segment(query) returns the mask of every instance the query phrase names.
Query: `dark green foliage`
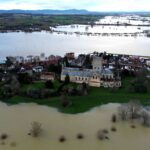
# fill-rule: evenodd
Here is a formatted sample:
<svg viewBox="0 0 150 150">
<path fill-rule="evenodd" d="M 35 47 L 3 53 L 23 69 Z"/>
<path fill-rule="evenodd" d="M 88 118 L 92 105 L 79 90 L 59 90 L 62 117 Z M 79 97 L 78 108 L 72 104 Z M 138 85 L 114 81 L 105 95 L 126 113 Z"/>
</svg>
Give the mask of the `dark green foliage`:
<svg viewBox="0 0 150 150">
<path fill-rule="evenodd" d="M 32 77 L 27 73 L 19 73 L 18 75 L 18 79 L 21 84 L 28 84 L 32 83 Z"/>
<path fill-rule="evenodd" d="M 67 93 L 62 93 L 61 98 L 61 103 L 64 108 L 67 107 L 69 107 L 72 103 L 68 98 Z"/>
<path fill-rule="evenodd" d="M 130 71 L 126 69 L 123 69 L 120 74 L 122 78 L 127 77 L 135 77 L 135 75 L 134 71 Z"/>
<path fill-rule="evenodd" d="M 67 59 L 66 55 L 63 60 L 64 65 L 67 67 L 69 67 L 68 57 Z"/>
<path fill-rule="evenodd" d="M 9 98 L 19 93 L 20 89 L 20 84 L 15 76 L 10 76 L 7 81 L 4 82 L 0 88 L 0 97 L 3 98 Z"/>
<path fill-rule="evenodd" d="M 53 92 L 49 91 L 51 90 L 43 89 L 39 90 L 41 89 L 30 89 L 28 90 L 23 93 L 24 95 L 24 96 L 35 99 L 40 99 L 41 98 L 42 99 L 47 98 L 51 96 Z"/>
<path fill-rule="evenodd" d="M 13 63 L 8 56 L 7 58 L 6 56 L 6 66 L 9 67 L 13 64 Z"/>
<path fill-rule="evenodd" d="M 53 89 L 54 87 L 54 85 L 52 81 L 50 80 L 49 80 L 45 82 L 45 87 L 49 89 Z"/>
<path fill-rule="evenodd" d="M 70 78 L 68 74 L 67 74 L 65 78 L 65 82 L 64 80 L 65 84 L 69 84 L 70 82 Z"/>
<path fill-rule="evenodd" d="M 8 30 L 14 30 L 12 31 L 21 30 L 27 32 L 29 32 L 43 30 L 51 31 L 49 27 L 49 26 L 53 26 L 54 27 L 58 25 L 62 25 L 77 24 L 88 24 L 93 25 L 95 21 L 99 20 L 99 19 L 104 16 L 93 15 L 41 15 L 35 14 L 37 15 L 27 14 L 0 14 L 0 31 L 2 31 L 4 32 Z"/>
<path fill-rule="evenodd" d="M 0 88 L 0 98 L 7 99 L 5 98 L 10 98 L 14 95 L 13 94 L 11 87 L 8 85 L 6 85 Z"/>
<path fill-rule="evenodd" d="M 50 64 L 48 67 L 48 71 L 51 72 L 53 72 L 57 74 L 61 74 L 61 65 L 59 63 L 58 65 Z"/>
<path fill-rule="evenodd" d="M 84 66 L 87 68 L 91 69 L 92 67 L 92 57 L 91 59 L 90 55 L 86 55 L 85 61 L 84 62 Z"/>
<path fill-rule="evenodd" d="M 134 80 L 133 79 L 129 86 L 129 90 L 130 92 L 141 93 L 147 93 L 149 90 L 150 79 L 146 77 L 147 73 L 147 71 L 145 70 L 141 70 L 137 72 L 136 77 Z"/>
</svg>

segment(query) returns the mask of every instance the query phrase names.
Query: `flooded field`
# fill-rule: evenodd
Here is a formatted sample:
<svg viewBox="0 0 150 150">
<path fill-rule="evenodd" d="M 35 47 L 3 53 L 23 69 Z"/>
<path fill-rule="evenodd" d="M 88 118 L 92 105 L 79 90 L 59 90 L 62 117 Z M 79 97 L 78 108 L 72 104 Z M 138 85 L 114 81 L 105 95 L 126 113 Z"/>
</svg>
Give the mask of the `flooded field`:
<svg viewBox="0 0 150 150">
<path fill-rule="evenodd" d="M 54 31 L 62 32 L 66 33 L 65 32 L 69 34 L 69 33 L 71 34 L 76 33 L 77 35 L 78 31 L 82 36 L 82 33 L 87 34 L 87 33 L 91 33 L 96 35 L 98 34 L 104 36 L 111 36 L 111 34 L 116 34 L 116 36 L 124 36 L 126 33 L 129 37 L 130 34 L 130 36 L 135 34 L 142 36 L 144 36 L 144 32 L 150 30 L 150 27 L 145 27 L 129 26 L 117 26 L 111 25 L 107 26 L 93 25 L 95 26 L 85 25 L 68 25 L 64 26 L 59 26 L 56 28 L 54 28 L 53 27 Z"/>
<path fill-rule="evenodd" d="M 18 150 L 76 150 L 100 150 L 98 149 L 107 150 L 149 150 L 150 144 L 149 140 L 150 138 L 150 128 L 145 128 L 138 124 L 134 130 L 130 127 L 132 123 L 127 123 L 123 122 L 112 124 L 110 119 L 112 114 L 117 111 L 118 104 L 110 104 L 95 108 L 88 112 L 81 114 L 73 115 L 63 114 L 57 111 L 56 109 L 45 106 L 41 106 L 34 104 L 24 104 L 9 106 L 3 103 L 0 103 L 0 133 L 8 133 L 8 139 L 4 142 L 0 140 L 0 150 L 9 150 L 13 149 Z M 31 122 L 37 121 L 42 124 L 43 131 L 42 135 L 38 138 L 34 138 L 28 135 L 28 133 L 31 127 Z M 97 140 L 97 132 L 101 129 L 106 129 L 110 130 L 108 134 L 109 139 L 103 141 Z M 77 139 L 77 134 L 82 133 L 85 137 L 82 139 Z M 65 136 L 66 141 L 62 143 L 59 140 L 60 136 Z M 117 131 L 115 132 L 110 131 L 111 126 L 116 126 Z"/>
<path fill-rule="evenodd" d="M 120 16 L 107 16 L 102 19 L 100 19 L 100 20 L 95 23 L 97 24 L 101 24 L 99 23 L 104 24 L 124 24 L 139 25 L 149 25 L 150 23 L 150 17 L 144 17 L 136 15 L 122 15 Z"/>
<path fill-rule="evenodd" d="M 55 28 L 53 28 L 54 32 L 62 33 L 67 34 L 78 34 L 83 35 L 102 36 L 129 36 L 133 37 L 142 36 L 147 36 L 147 35 L 150 31 L 150 17 L 144 17 L 133 15 L 126 16 L 124 15 L 122 16 L 107 16 L 103 18 L 96 22 L 95 21 L 95 25 L 74 25 L 62 26 L 58 26 Z"/>
</svg>

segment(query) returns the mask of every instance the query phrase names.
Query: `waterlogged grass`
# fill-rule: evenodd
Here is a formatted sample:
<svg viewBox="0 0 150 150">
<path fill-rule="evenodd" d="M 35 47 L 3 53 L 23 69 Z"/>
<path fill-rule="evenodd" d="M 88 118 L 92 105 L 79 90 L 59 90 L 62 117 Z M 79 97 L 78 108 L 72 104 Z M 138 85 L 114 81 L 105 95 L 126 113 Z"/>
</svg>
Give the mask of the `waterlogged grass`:
<svg viewBox="0 0 150 150">
<path fill-rule="evenodd" d="M 78 96 L 68 97 L 68 99 L 72 101 L 72 105 L 70 107 L 64 108 L 61 105 L 61 98 L 59 97 L 53 97 L 46 99 L 35 99 L 17 96 L 14 97 L 10 99 L 5 100 L 5 102 L 11 104 L 26 103 L 30 103 L 34 102 L 41 105 L 45 105 L 53 107 L 58 108 L 61 112 L 74 114 L 84 112 L 96 106 L 109 103 L 124 103 L 130 101 L 128 100 L 132 100 L 136 99 L 140 100 L 142 104 L 147 105 L 149 105 L 150 103 L 150 93 L 143 94 L 137 93 L 131 93 L 128 91 L 128 87 L 129 83 L 133 78 L 127 78 L 123 80 L 122 84 L 123 84 L 122 88 L 118 90 L 114 90 L 102 88 L 99 88 L 91 87 L 88 95 L 86 96 Z M 35 83 L 31 86 L 38 88 L 42 88 L 44 85 L 44 83 L 38 82 L 40 83 Z M 59 83 L 56 82 L 55 84 L 55 88 L 59 86 Z M 23 87 L 26 88 L 28 87 Z"/>
</svg>

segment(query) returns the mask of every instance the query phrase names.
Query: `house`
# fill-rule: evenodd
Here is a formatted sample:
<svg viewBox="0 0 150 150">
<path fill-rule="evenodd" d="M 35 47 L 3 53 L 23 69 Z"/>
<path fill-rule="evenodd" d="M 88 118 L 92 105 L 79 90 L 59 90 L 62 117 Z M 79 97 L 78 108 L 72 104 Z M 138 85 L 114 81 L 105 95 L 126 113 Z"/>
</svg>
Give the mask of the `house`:
<svg viewBox="0 0 150 150">
<path fill-rule="evenodd" d="M 32 70 L 37 73 L 41 73 L 43 70 L 43 66 L 35 66 L 37 67 L 33 67 Z"/>
<path fill-rule="evenodd" d="M 107 68 L 103 68 L 102 59 L 102 57 L 94 56 L 93 58 L 92 67 L 94 68 L 90 69 L 74 68 L 66 67 L 62 67 L 61 78 L 62 81 L 64 81 L 66 76 L 69 75 L 71 83 L 72 82 L 77 83 L 81 83 L 85 82 L 86 83 L 90 86 L 98 87 L 102 87 L 101 86 L 106 88 L 111 87 L 121 87 L 121 81 L 120 77 L 115 77 L 113 72 L 109 69 Z"/>
<path fill-rule="evenodd" d="M 46 80 L 44 81 L 50 80 L 54 81 L 55 79 L 55 73 L 49 72 L 45 72 L 41 74 L 40 79 L 42 80 Z"/>
<path fill-rule="evenodd" d="M 69 52 L 71 53 L 66 53 L 66 58 L 67 56 L 68 60 L 72 60 L 75 59 L 75 56 L 73 52 Z"/>
</svg>

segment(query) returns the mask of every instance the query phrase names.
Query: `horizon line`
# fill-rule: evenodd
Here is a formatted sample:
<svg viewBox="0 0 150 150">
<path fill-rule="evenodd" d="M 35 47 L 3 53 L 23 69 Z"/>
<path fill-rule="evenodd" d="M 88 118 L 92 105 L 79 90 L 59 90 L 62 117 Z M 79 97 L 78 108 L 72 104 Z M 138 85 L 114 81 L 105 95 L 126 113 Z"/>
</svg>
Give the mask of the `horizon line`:
<svg viewBox="0 0 150 150">
<path fill-rule="evenodd" d="M 65 11 L 69 10 L 82 11 L 93 12 L 102 13 L 105 12 L 103 13 L 112 12 L 149 12 L 150 14 L 150 10 L 128 10 L 124 11 L 126 10 L 122 11 L 117 11 L 113 10 L 107 11 L 94 11 L 86 9 L 80 9 L 73 8 L 69 9 L 0 9 L 0 11 L 11 11 L 15 10 L 26 11 L 41 11 L 45 10 L 58 11 Z"/>
</svg>

